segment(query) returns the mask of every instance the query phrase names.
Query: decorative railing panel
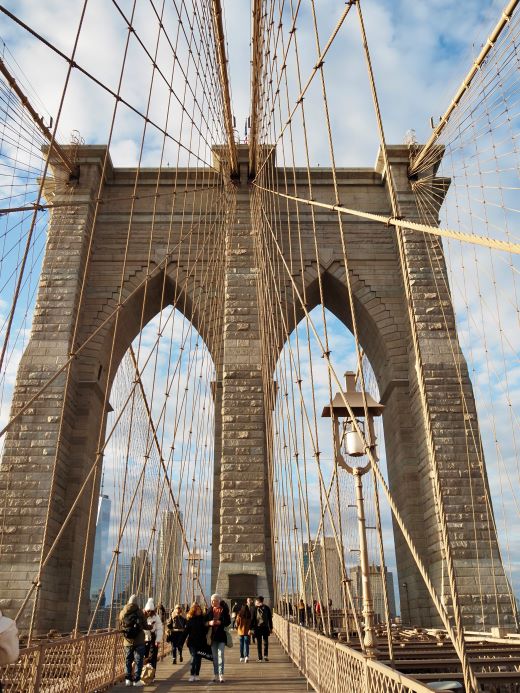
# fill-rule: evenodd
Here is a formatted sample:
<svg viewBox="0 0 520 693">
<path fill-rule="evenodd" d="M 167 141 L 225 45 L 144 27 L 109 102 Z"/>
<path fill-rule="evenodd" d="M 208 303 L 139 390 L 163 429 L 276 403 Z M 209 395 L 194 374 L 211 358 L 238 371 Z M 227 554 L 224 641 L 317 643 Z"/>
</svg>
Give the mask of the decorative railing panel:
<svg viewBox="0 0 520 693">
<path fill-rule="evenodd" d="M 4 693 L 92 693 L 106 688 L 123 678 L 125 662 L 122 635 L 117 631 L 96 633 L 76 638 L 58 639 L 41 643 L 22 650 L 16 663 L 0 668 L 0 678 Z M 165 653 L 165 644 L 161 643 L 159 656 L 163 657 Z"/>
<path fill-rule="evenodd" d="M 286 652 L 318 693 L 386 693 L 427 693 L 432 691 L 423 684 L 400 673 L 377 661 L 368 659 L 362 654 L 343 644 L 287 621 L 275 613 L 273 619 L 274 630 Z"/>
</svg>

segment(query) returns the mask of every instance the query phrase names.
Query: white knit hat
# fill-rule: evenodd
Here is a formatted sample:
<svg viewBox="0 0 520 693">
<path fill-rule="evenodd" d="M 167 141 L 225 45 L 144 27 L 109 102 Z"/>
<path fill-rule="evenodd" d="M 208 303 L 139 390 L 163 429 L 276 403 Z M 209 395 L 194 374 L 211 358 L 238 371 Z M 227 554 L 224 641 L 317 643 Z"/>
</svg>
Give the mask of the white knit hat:
<svg viewBox="0 0 520 693">
<path fill-rule="evenodd" d="M 129 597 L 128 602 L 128 604 L 137 604 L 138 598 L 137 600 L 137 595 L 133 594 Z"/>
<path fill-rule="evenodd" d="M 155 607 L 154 603 L 153 598 L 150 597 L 146 603 L 144 610 L 147 611 L 155 611 Z"/>
</svg>

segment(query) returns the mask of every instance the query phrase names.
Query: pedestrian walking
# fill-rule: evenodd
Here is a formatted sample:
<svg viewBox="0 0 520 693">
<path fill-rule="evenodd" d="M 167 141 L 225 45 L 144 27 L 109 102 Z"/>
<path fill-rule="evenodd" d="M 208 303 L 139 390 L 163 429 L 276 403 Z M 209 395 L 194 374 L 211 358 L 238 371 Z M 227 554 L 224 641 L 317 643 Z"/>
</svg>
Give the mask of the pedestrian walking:
<svg viewBox="0 0 520 693">
<path fill-rule="evenodd" d="M 167 632 L 167 642 L 171 643 L 172 649 L 172 664 L 177 664 L 177 656 L 179 657 L 179 661 L 183 663 L 183 647 L 185 639 L 186 619 L 183 613 L 182 605 L 176 605 L 172 611 L 169 619 L 166 624 Z"/>
<path fill-rule="evenodd" d="M 167 613 L 165 608 L 161 602 L 157 607 L 157 612 L 163 624 L 165 623 Z"/>
<path fill-rule="evenodd" d="M 322 616 L 322 609 L 321 604 L 320 602 L 315 600 L 315 608 L 316 626 L 321 633 L 323 631 Z"/>
<path fill-rule="evenodd" d="M 240 643 L 240 662 L 248 663 L 249 659 L 249 653 L 250 637 L 249 635 L 252 618 L 252 614 L 246 603 L 238 613 L 236 619 L 236 627 Z"/>
<path fill-rule="evenodd" d="M 234 603 L 231 610 L 231 628 L 235 630 L 235 624 L 236 618 L 240 610 L 240 606 L 238 602 L 234 602 Z"/>
<path fill-rule="evenodd" d="M 253 630 L 257 641 L 258 661 L 269 661 L 268 656 L 268 639 L 273 629 L 273 625 L 271 609 L 264 602 L 264 596 L 258 596 L 255 602 L 255 607 L 252 615 L 251 630 Z M 262 653 L 262 642 L 263 644 L 263 656 Z"/>
<path fill-rule="evenodd" d="M 300 626 L 305 626 L 306 622 L 307 607 L 303 599 L 299 599 L 298 610 L 298 621 Z"/>
<path fill-rule="evenodd" d="M 208 646 L 206 636 L 208 629 L 201 607 L 196 601 L 191 606 L 187 614 L 185 627 L 186 643 L 189 649 L 191 655 L 190 674 L 189 682 L 198 681 L 201 667 L 202 656 L 200 653 L 206 651 Z"/>
<path fill-rule="evenodd" d="M 146 657 L 154 669 L 155 670 L 157 666 L 158 652 L 159 644 L 161 643 L 163 635 L 163 627 L 162 622 L 159 616 L 156 612 L 153 598 L 150 597 L 145 606 L 145 614 L 149 628 L 145 632 Z"/>
<path fill-rule="evenodd" d="M 120 628 L 123 635 L 123 641 L 125 652 L 125 686 L 141 687 L 145 685 L 141 679 L 141 675 L 143 666 L 146 648 L 145 645 L 145 632 L 149 627 L 145 616 L 139 606 L 136 595 L 131 595 L 128 602 L 119 614 L 119 618 Z M 135 662 L 135 675 L 132 670 Z"/>
<path fill-rule="evenodd" d="M 213 661 L 214 675 L 213 682 L 224 682 L 224 656 L 227 639 L 227 634 L 225 629 L 230 626 L 231 620 L 229 608 L 217 593 L 211 596 L 211 605 L 206 614 L 206 620 L 211 629 L 211 648 L 213 656 Z"/>
</svg>

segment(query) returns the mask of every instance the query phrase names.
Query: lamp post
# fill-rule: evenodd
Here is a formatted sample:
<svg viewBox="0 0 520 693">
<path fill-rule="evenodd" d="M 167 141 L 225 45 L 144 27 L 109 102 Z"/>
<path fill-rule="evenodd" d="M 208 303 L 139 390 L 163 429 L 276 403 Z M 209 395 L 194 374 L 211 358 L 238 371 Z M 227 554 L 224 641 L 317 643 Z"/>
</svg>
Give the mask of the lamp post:
<svg viewBox="0 0 520 693">
<path fill-rule="evenodd" d="M 349 371 L 345 374 L 346 382 L 346 392 L 336 394 L 330 406 L 323 407 L 322 417 L 332 417 L 333 423 L 334 453 L 337 464 L 343 468 L 355 478 L 356 502 L 360 548 L 360 559 L 364 624 L 364 636 L 363 641 L 367 657 L 376 659 L 376 638 L 375 634 L 373 602 L 371 590 L 366 531 L 362 477 L 370 470 L 371 464 L 370 458 L 364 466 L 358 466 L 353 462 L 349 464 L 342 453 L 342 447 L 349 458 L 357 458 L 371 452 L 373 458 L 377 460 L 373 420 L 374 416 L 380 416 L 385 406 L 377 402 L 368 394 L 357 391 L 355 385 L 355 374 Z M 342 421 L 340 435 L 340 418 Z"/>
<path fill-rule="evenodd" d="M 410 623 L 410 612 L 409 597 L 408 586 L 407 582 L 402 582 L 404 583 L 401 583 L 405 591 L 406 603 L 407 618 L 407 622 Z M 401 619 L 403 623 L 402 614 L 401 612 L 401 614 Z"/>
<path fill-rule="evenodd" d="M 201 554 L 195 552 L 191 552 L 188 556 L 188 567 L 189 565 L 188 573 L 191 578 L 191 602 L 195 601 L 195 585 L 199 578 L 200 570 L 200 565 L 202 558 Z"/>
</svg>

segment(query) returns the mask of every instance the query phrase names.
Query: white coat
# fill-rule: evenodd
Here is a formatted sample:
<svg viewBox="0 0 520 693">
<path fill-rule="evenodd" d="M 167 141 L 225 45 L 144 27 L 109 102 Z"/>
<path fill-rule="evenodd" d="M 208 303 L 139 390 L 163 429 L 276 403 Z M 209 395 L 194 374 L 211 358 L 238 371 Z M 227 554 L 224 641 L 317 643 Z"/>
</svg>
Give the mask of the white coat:
<svg viewBox="0 0 520 693">
<path fill-rule="evenodd" d="M 147 622 L 149 626 L 152 626 L 151 630 L 145 630 L 145 639 L 148 641 L 152 639 L 152 633 L 155 633 L 155 638 L 156 642 L 161 642 L 163 635 L 163 625 L 159 615 L 155 614 L 147 617 Z"/>
</svg>

